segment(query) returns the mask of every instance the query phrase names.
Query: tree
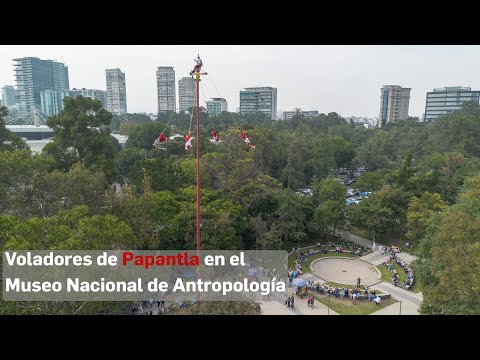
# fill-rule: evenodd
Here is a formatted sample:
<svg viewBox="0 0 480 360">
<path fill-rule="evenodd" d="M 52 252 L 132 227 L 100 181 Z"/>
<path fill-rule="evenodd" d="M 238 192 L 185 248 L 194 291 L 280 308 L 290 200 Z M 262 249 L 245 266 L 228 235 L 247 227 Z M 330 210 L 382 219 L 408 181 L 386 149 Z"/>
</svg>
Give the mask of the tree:
<svg viewBox="0 0 480 360">
<path fill-rule="evenodd" d="M 114 164 L 111 160 L 115 157 L 116 153 L 120 150 L 120 146 L 117 140 L 111 136 L 109 126 L 113 115 L 102 107 L 100 101 L 79 96 L 75 98 L 64 98 L 64 110 L 57 115 L 48 118 L 47 125 L 54 130 L 54 137 L 52 142 L 46 145 L 43 151 L 51 156 L 56 160 L 58 167 L 67 170 L 76 162 L 80 162 L 86 166 L 103 171 L 109 180 L 113 180 L 116 175 L 116 170 Z"/>
<path fill-rule="evenodd" d="M 293 190 L 296 190 L 304 186 L 306 181 L 304 172 L 305 166 L 300 148 L 293 143 L 291 147 L 292 149 L 288 156 L 287 164 L 282 173 L 284 181 L 287 187 Z"/>
<path fill-rule="evenodd" d="M 303 212 L 302 199 L 301 195 L 297 195 L 292 191 L 285 191 L 274 194 L 278 202 L 278 207 L 274 214 L 274 221 L 277 225 L 280 232 L 280 236 L 283 242 L 291 241 L 296 242 L 300 242 L 306 237 L 305 228 L 305 216 Z"/>
<path fill-rule="evenodd" d="M 391 222 L 392 228 L 397 222 L 400 227 L 400 238 L 403 234 L 403 228 L 406 221 L 408 205 L 410 201 L 411 197 L 410 193 L 406 192 L 403 187 L 392 187 L 384 186 L 374 194 L 375 199 L 379 201 L 382 206 L 391 210 L 392 218 L 393 221 Z"/>
<path fill-rule="evenodd" d="M 336 202 L 340 202 L 345 203 L 345 199 L 346 191 L 345 187 L 338 181 L 334 177 L 329 177 L 321 181 L 314 188 L 314 197 L 316 193 L 318 194 L 315 198 L 319 203 L 331 200 Z"/>
<path fill-rule="evenodd" d="M 128 175 L 130 170 L 136 162 L 140 160 L 144 160 L 147 154 L 147 151 L 140 148 L 130 147 L 123 149 L 118 153 L 115 160 L 120 174 L 124 176 Z"/>
<path fill-rule="evenodd" d="M 405 153 L 403 162 L 401 167 L 397 174 L 396 180 L 397 186 L 406 188 L 407 190 L 407 185 L 410 179 L 414 174 L 416 169 L 411 166 L 412 158 L 413 155 L 411 150 L 409 148 Z"/>
<path fill-rule="evenodd" d="M 346 211 L 346 204 L 345 200 L 346 190 L 344 186 L 333 177 L 329 177 L 315 184 L 313 187 L 313 204 L 319 206 L 315 209 L 313 217 L 309 224 L 309 229 L 315 233 L 319 233 L 324 238 L 329 234 L 333 236 L 338 228 L 344 226 L 346 223 L 346 219 L 345 215 Z"/>
<path fill-rule="evenodd" d="M 426 228 L 429 221 L 434 213 L 443 211 L 446 207 L 445 203 L 441 198 L 440 194 L 436 193 L 424 192 L 419 198 L 414 196 L 411 200 L 408 206 L 407 219 L 407 237 L 413 241 L 422 239 L 426 233 Z"/>
<path fill-rule="evenodd" d="M 379 170 L 368 172 L 366 173 L 359 178 L 356 184 L 357 188 L 361 191 L 376 191 L 384 185 L 388 184 L 390 179 L 392 178 L 392 172 L 387 169 L 377 169 Z"/>
<path fill-rule="evenodd" d="M 151 158 L 153 159 L 140 160 L 136 161 L 130 170 L 128 178 L 130 183 L 135 186 L 138 192 L 142 192 L 144 179 L 147 177 L 151 185 L 151 189 L 154 191 L 173 191 L 178 188 L 181 188 L 188 184 L 185 174 L 179 162 L 173 162 L 163 158 Z"/>
<path fill-rule="evenodd" d="M 108 184 L 105 175 L 101 172 L 97 172 L 87 168 L 79 163 L 75 163 L 68 172 L 63 172 L 56 170 L 52 172 L 41 174 L 34 193 L 31 199 L 32 215 L 46 217 L 55 215 L 58 211 L 70 209 L 76 206 L 83 205 L 87 206 L 92 214 L 103 212 L 106 206 L 106 192 Z"/>
<path fill-rule="evenodd" d="M 29 149 L 24 149 L 10 152 L 0 151 L 0 167 L 1 171 L 0 182 L 0 212 L 25 218 L 37 212 L 33 199 L 38 192 L 38 188 L 44 175 L 52 165 L 52 160 L 48 156 L 36 154 L 32 155 Z"/>
<path fill-rule="evenodd" d="M 328 200 L 319 205 L 315 210 L 313 218 L 309 223 L 309 227 L 312 232 L 320 235 L 323 239 L 329 235 L 334 236 L 336 231 L 340 226 L 345 225 L 346 221 L 345 212 L 345 205 L 333 200 Z"/>
<path fill-rule="evenodd" d="M 33 217 L 27 220 L 19 220 L 13 221 L 12 217 L 0 217 L 0 224 L 9 229 L 5 234 L 4 249 L 13 250 L 52 250 L 57 249 L 68 250 L 97 250 L 120 249 L 130 249 L 135 247 L 135 238 L 129 226 L 112 215 L 100 215 L 88 216 L 88 206 L 79 206 L 72 209 L 60 212 L 54 216 L 45 218 L 37 218 Z"/>
<path fill-rule="evenodd" d="M 2 106 L 0 109 L 0 151 L 11 151 L 25 149 L 27 148 L 27 144 L 22 139 L 6 128 L 4 119 L 3 118 L 7 115 L 8 111 L 6 107 Z"/>
<path fill-rule="evenodd" d="M 256 302 L 246 301 L 206 301 L 198 304 L 193 304 L 184 310 L 175 311 L 174 314 L 183 315 L 261 315 L 261 309 L 260 304 Z"/>
<path fill-rule="evenodd" d="M 428 221 L 426 238 L 421 242 L 420 251 L 421 262 L 418 267 L 419 279 L 424 285 L 423 289 L 424 301 L 421 307 L 421 312 L 425 314 L 452 314 L 479 315 L 478 294 L 480 287 L 480 279 L 478 275 L 478 270 L 480 263 L 480 176 L 475 176 L 465 181 L 465 186 L 457 204 L 447 207 L 439 216 L 435 215 Z"/>
<path fill-rule="evenodd" d="M 391 225 L 392 223 L 393 214 L 390 209 L 382 205 L 380 201 L 373 196 L 368 199 L 364 200 L 359 204 L 349 207 L 348 215 L 351 224 L 359 228 L 369 231 L 372 235 L 374 242 L 377 236 L 384 234 Z"/>
<path fill-rule="evenodd" d="M 155 140 L 164 129 L 165 131 L 165 124 L 158 122 L 146 122 L 134 126 L 128 133 L 128 138 L 126 144 L 126 148 L 140 148 L 146 150 L 152 149 L 152 145 Z M 170 134 L 168 127 L 165 132 L 165 136 L 169 136 Z"/>
</svg>

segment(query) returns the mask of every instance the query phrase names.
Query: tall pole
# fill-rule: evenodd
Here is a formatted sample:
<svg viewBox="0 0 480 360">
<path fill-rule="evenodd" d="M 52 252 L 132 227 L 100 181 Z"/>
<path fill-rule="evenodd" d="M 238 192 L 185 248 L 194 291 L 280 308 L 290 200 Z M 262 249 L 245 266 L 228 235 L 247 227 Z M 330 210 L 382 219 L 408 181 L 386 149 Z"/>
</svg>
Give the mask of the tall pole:
<svg viewBox="0 0 480 360">
<path fill-rule="evenodd" d="M 200 203 L 201 199 L 200 194 L 200 121 L 199 98 L 199 91 L 200 71 L 197 71 L 196 74 L 196 245 L 197 253 L 200 249 Z"/>
</svg>

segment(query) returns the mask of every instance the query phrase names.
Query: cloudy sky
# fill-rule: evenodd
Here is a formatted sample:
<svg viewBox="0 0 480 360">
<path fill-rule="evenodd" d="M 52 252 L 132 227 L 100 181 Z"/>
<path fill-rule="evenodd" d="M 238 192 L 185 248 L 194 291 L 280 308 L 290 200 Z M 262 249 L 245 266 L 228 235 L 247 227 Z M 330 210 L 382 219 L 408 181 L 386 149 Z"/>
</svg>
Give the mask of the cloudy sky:
<svg viewBox="0 0 480 360">
<path fill-rule="evenodd" d="M 158 66 L 173 66 L 176 72 L 176 80 L 187 75 L 194 64 L 193 59 L 199 51 L 205 66 L 220 95 L 207 78 L 203 83 L 206 98 L 224 96 L 229 104 L 229 110 L 235 111 L 239 105 L 239 90 L 245 87 L 260 86 L 270 86 L 278 88 L 278 110 L 288 110 L 299 107 L 305 110 L 314 109 L 324 113 L 337 112 L 343 116 L 378 116 L 381 86 L 385 84 L 411 87 L 410 116 L 421 116 L 424 111 L 426 92 L 434 88 L 448 86 L 467 86 L 480 90 L 480 46 L 369 46 L 271 45 L 188 45 L 174 46 L 144 45 L 106 46 L 100 45 L 86 46 L 72 45 L 26 46 L 0 45 L 0 86 L 7 84 L 14 85 L 13 58 L 31 56 L 65 62 L 69 66 L 70 87 L 105 89 L 105 68 L 119 68 L 126 73 L 128 112 L 156 112 L 156 84 L 155 71 Z"/>
</svg>

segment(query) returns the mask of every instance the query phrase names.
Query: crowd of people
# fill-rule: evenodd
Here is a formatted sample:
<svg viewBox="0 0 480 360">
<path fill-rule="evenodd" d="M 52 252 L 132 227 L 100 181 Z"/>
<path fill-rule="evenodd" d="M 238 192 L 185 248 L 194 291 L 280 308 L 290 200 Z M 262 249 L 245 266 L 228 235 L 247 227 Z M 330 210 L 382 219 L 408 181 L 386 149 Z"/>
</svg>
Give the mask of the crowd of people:
<svg viewBox="0 0 480 360">
<path fill-rule="evenodd" d="M 294 308 L 294 303 L 295 299 L 293 294 L 290 296 L 286 296 L 285 302 L 285 306 L 289 308 Z"/>
<path fill-rule="evenodd" d="M 309 280 L 303 287 L 295 286 L 294 289 L 293 294 L 299 296 L 301 300 L 307 295 L 307 305 L 313 307 L 313 296 L 309 295 L 308 291 L 313 291 L 319 294 L 331 297 L 345 299 L 351 299 L 353 304 L 356 304 L 357 300 L 361 300 L 362 294 L 366 302 L 373 302 L 377 305 L 382 301 L 375 290 L 369 290 L 368 285 L 364 285 L 364 290 L 362 291 L 358 280 L 357 278 L 357 284 L 351 289 L 344 287 L 340 288 L 324 283 L 325 284 L 316 283 L 312 280 Z"/>
<path fill-rule="evenodd" d="M 164 313 L 166 310 L 165 305 L 165 301 L 155 301 L 151 299 L 147 301 L 138 301 L 133 304 L 132 309 L 131 311 L 133 315 L 154 315 L 154 312 L 158 313 L 160 312 Z"/>
<path fill-rule="evenodd" d="M 398 286 L 399 276 L 398 269 L 403 270 L 407 276 L 407 281 L 403 281 L 401 285 L 408 288 L 412 285 L 414 276 L 413 271 L 409 265 L 401 259 L 396 256 L 397 252 L 390 250 L 388 254 L 389 258 L 388 262 L 386 259 L 383 261 L 383 265 L 387 267 L 392 273 L 392 277 L 391 280 L 392 284 L 396 287 Z"/>
</svg>

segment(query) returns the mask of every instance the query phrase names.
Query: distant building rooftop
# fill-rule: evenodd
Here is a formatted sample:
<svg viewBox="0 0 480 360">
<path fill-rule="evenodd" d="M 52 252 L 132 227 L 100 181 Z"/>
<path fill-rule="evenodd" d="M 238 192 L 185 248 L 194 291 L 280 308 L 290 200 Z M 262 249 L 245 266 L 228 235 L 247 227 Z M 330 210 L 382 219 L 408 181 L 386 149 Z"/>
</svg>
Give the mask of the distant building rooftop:
<svg viewBox="0 0 480 360">
<path fill-rule="evenodd" d="M 458 86 L 454 87 L 448 87 L 438 88 L 434 89 L 434 92 L 454 91 L 471 91 L 471 88 L 469 87 L 465 87 Z"/>
</svg>

